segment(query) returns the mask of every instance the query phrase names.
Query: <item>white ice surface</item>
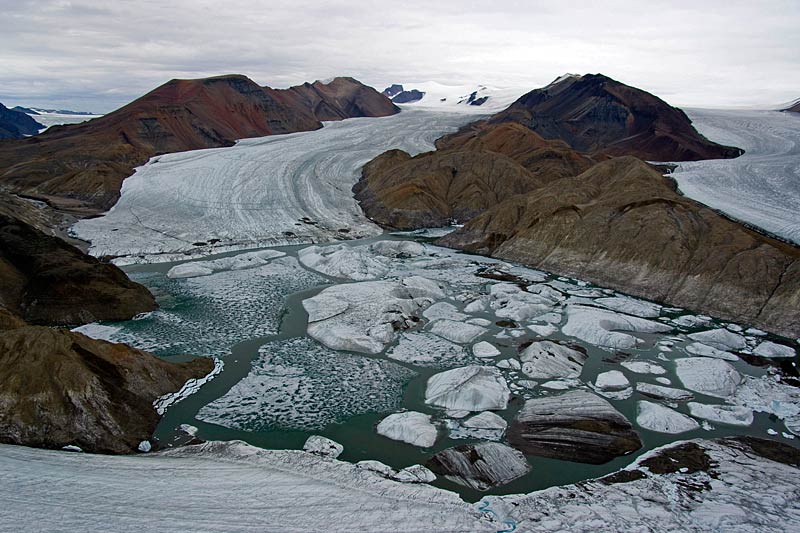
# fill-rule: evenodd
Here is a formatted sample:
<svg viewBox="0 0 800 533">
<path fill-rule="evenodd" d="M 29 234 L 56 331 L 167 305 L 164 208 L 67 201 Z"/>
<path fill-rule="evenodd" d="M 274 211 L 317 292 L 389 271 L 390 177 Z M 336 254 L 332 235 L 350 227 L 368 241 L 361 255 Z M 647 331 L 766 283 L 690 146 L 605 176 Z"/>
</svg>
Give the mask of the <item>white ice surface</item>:
<svg viewBox="0 0 800 533">
<path fill-rule="evenodd" d="M 742 148 L 747 152 L 736 159 L 699 161 L 681 163 L 671 176 L 677 180 L 680 190 L 687 196 L 722 211 L 735 218 L 752 224 L 796 243 L 800 243 L 800 134 L 800 114 L 770 111 L 710 110 L 692 109 L 687 112 L 698 131 L 713 141 Z"/>
<path fill-rule="evenodd" d="M 563 334 L 578 338 L 584 341 L 606 349 L 627 349 L 634 348 L 644 342 L 639 338 L 626 332 L 663 333 L 671 331 L 671 327 L 657 322 L 614 312 L 614 311 L 581 305 L 570 304 L 567 308 L 567 322 L 562 329 Z"/>
<path fill-rule="evenodd" d="M 431 416 L 423 413 L 412 411 L 392 414 L 383 419 L 378 425 L 376 429 L 377 433 L 391 439 L 408 443 L 414 446 L 425 448 L 432 447 L 437 438 L 437 431 L 435 426 L 431 422 Z"/>
<path fill-rule="evenodd" d="M 421 100 L 405 104 L 397 104 L 404 109 L 426 109 L 471 115 L 493 113 L 503 110 L 520 97 L 532 89 L 519 87 L 504 88 L 475 84 L 452 85 L 429 81 L 421 81 L 417 82 L 400 82 L 406 92 L 415 89 L 425 93 Z M 468 98 L 474 91 L 476 94 L 476 98 L 489 97 L 481 106 L 475 106 L 467 103 Z"/>
<path fill-rule="evenodd" d="M 133 531 L 142 532 L 230 532 L 373 531 L 418 532 L 432 529 L 461 532 L 496 531 L 501 526 L 482 517 L 480 512 L 453 493 L 422 484 L 401 484 L 386 479 L 365 468 L 300 451 L 263 450 L 237 441 L 226 443 L 213 442 L 168 452 L 135 456 L 105 456 L 49 451 L 0 444 L 0 532 L 24 531 L 79 532 Z"/>
<path fill-rule="evenodd" d="M 677 434 L 699 429 L 699 424 L 692 418 L 658 403 L 647 401 L 639 401 L 637 404 L 637 416 L 636 421 L 638 425 L 645 429 L 660 433 Z"/>
<path fill-rule="evenodd" d="M 81 220 L 72 228 L 76 236 L 92 242 L 91 255 L 131 256 L 117 261 L 122 263 L 184 259 L 183 252 L 208 253 L 208 246 L 194 246 L 195 243 L 219 239 L 214 249 L 249 248 L 290 243 L 328 242 L 342 237 L 352 238 L 376 235 L 382 231 L 364 216 L 352 195 L 351 188 L 360 176 L 361 166 L 387 149 L 398 148 L 414 154 L 433 149 L 434 139 L 475 119 L 474 115 L 407 109 L 396 115 L 384 118 L 359 118 L 329 123 L 316 131 L 241 140 L 235 147 L 202 150 L 156 156 L 123 182 L 120 201 L 103 217 Z"/>
<path fill-rule="evenodd" d="M 723 360 L 701 357 L 676 359 L 676 373 L 683 384 L 690 390 L 711 396 L 722 398 L 730 397 L 735 391 L 742 379 L 741 375 L 730 364 Z"/>
<path fill-rule="evenodd" d="M 431 376 L 428 380 L 425 395 L 425 403 L 453 410 L 479 411 L 490 410 L 502 410 L 507 407 L 510 391 L 505 380 L 497 368 L 473 365 L 446 371 Z"/>
</svg>

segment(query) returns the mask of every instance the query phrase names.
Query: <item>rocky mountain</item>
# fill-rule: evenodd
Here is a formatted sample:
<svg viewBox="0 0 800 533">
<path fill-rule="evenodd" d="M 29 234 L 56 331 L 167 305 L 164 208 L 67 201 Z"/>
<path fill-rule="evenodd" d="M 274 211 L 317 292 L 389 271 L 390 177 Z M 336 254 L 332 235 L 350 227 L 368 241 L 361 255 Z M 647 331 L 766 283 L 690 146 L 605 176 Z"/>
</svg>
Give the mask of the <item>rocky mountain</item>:
<svg viewBox="0 0 800 533">
<path fill-rule="evenodd" d="M 444 245 L 515 261 L 561 274 L 574 276 L 635 295 L 753 325 L 789 336 L 800 335 L 800 249 L 755 232 L 676 192 L 673 182 L 645 163 L 633 157 L 622 157 L 603 162 L 576 176 L 555 181 L 527 194 L 509 198 L 469 221 L 464 227 L 442 239 Z"/>
<path fill-rule="evenodd" d="M 108 209 L 117 201 L 122 181 L 152 156 L 163 153 L 233 145 L 237 139 L 317 129 L 323 126 L 321 121 L 338 120 L 351 117 L 391 115 L 399 111 L 387 98 L 352 78 L 337 78 L 328 83 L 317 82 L 281 90 L 262 87 L 244 76 L 228 75 L 212 78 L 193 80 L 173 80 L 114 112 L 82 124 L 54 127 L 34 138 L 0 144 L 0 183 L 14 190 L 45 199 L 55 207 L 84 216 Z"/>
<path fill-rule="evenodd" d="M 12 209 L 13 204 L 2 202 L 0 206 L 0 306 L 29 323 L 48 325 L 78 325 L 100 320 L 127 320 L 140 313 L 154 310 L 157 306 L 153 297 L 146 288 L 129 280 L 121 270 L 87 255 L 59 238 L 44 233 L 30 224 L 39 222 L 47 226 L 47 221 L 41 221 L 31 216 L 20 218 L 21 208 Z"/>
<path fill-rule="evenodd" d="M 178 391 L 187 380 L 201 378 L 213 370 L 213 360 L 200 358 L 184 363 L 170 363 L 148 353 L 123 345 L 92 339 L 78 333 L 38 326 L 28 326 L 3 320 L 0 312 L 0 324 L 8 328 L 0 333 L 0 442 L 57 449 L 69 445 L 79 446 L 85 452 L 116 453 L 134 453 L 141 442 L 150 438 L 160 418 L 152 403 L 161 396 Z"/>
<path fill-rule="evenodd" d="M 507 109 L 491 117 L 489 124 L 512 122 L 524 125 L 547 139 L 561 139 L 578 151 L 589 154 L 612 156 L 631 155 L 650 161 L 682 161 L 736 157 L 744 153 L 741 149 L 719 145 L 708 140 L 697 132 L 684 112 L 669 105 L 654 95 L 619 82 L 601 74 L 588 74 L 581 76 L 563 76 L 544 88 L 534 90 L 524 95 Z"/>
<path fill-rule="evenodd" d="M 791 112 L 800 113 L 800 99 L 799 99 L 793 103 L 794 104 L 790 106 L 783 110 L 783 111 L 787 111 Z"/>
<path fill-rule="evenodd" d="M 416 89 L 406 90 L 404 89 L 403 85 L 397 84 L 393 84 L 381 93 L 388 97 L 395 103 L 401 104 L 415 102 L 420 100 L 424 97 L 425 93 Z"/>
<path fill-rule="evenodd" d="M 20 106 L 16 106 L 12 109 L 18 111 L 25 113 L 29 115 L 38 115 L 46 113 L 58 114 L 71 115 L 80 115 L 91 116 L 95 115 L 94 113 L 82 111 L 75 111 L 64 109 L 48 109 L 25 107 Z"/>
<path fill-rule="evenodd" d="M 39 123 L 26 113 L 11 109 L 6 108 L 3 104 L 0 104 L 0 140 L 9 139 L 21 139 L 27 136 L 36 134 L 45 126 Z"/>
<path fill-rule="evenodd" d="M 590 167 L 593 161 L 569 148 L 563 141 L 549 141 L 521 125 L 508 123 L 495 125 L 482 125 L 473 129 L 464 129 L 455 135 L 442 138 L 436 143 L 439 150 L 411 157 L 407 153 L 396 150 L 386 152 L 366 165 L 362 172 L 362 178 L 354 188 L 355 195 L 368 216 L 384 226 L 401 229 L 441 226 L 468 220 L 509 197 L 531 191 L 552 180 L 575 175 Z"/>
</svg>

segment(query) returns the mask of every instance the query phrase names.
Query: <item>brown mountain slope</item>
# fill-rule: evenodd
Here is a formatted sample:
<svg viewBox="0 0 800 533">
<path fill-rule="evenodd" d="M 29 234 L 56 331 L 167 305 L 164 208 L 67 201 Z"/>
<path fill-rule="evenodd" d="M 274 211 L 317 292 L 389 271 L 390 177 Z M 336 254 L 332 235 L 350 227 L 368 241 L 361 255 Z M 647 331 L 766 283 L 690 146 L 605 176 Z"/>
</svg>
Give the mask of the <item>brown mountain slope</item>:
<svg viewBox="0 0 800 533">
<path fill-rule="evenodd" d="M 781 334 L 796 337 L 800 334 L 800 249 L 753 232 L 719 215 L 705 206 L 677 194 L 672 183 L 647 164 L 633 157 L 622 157 L 600 163 L 578 176 L 557 181 L 528 194 L 509 199 L 473 219 L 462 228 L 440 240 L 443 245 L 523 263 L 530 266 L 580 278 L 635 295 L 754 325 Z"/>
<path fill-rule="evenodd" d="M 124 345 L 91 339 L 78 333 L 36 326 L 25 326 L 1 332 L 0 337 L 0 442 L 48 448 L 60 448 L 67 445 L 76 445 L 88 452 L 119 453 L 134 453 L 140 442 L 150 438 L 160 417 L 153 407 L 153 402 L 163 395 L 178 391 L 187 380 L 201 378 L 213 369 L 213 360 L 201 358 L 185 363 L 169 363 L 150 354 Z"/>
<path fill-rule="evenodd" d="M 102 263 L 56 237 L 45 234 L 13 215 L 4 205 L 0 203 L 0 306 L 34 324 L 55 325 L 77 325 L 100 320 L 125 320 L 143 312 L 154 310 L 157 306 L 153 297 L 146 288 L 129 280 L 123 272 L 113 265 Z"/>
<path fill-rule="evenodd" d="M 412 157 L 398 149 L 387 152 L 368 163 L 362 171 L 362 179 L 352 188 L 362 208 L 370 218 L 385 226 L 401 229 L 442 226 L 458 221 L 465 221 L 512 196 L 528 192 L 554 180 L 580 173 L 593 164 L 590 159 L 577 153 L 561 141 L 548 141 L 519 124 L 501 124 L 462 130 L 459 134 L 441 139 L 437 144 L 439 150 Z"/>
<path fill-rule="evenodd" d="M 317 82 L 283 90 L 261 87 L 244 76 L 231 75 L 197 80 L 173 80 L 114 112 L 82 124 L 55 127 L 36 137 L 0 143 L 0 182 L 16 191 L 44 198 L 56 207 L 84 215 L 106 210 L 117 201 L 122 181 L 151 156 L 162 153 L 233 145 L 236 139 L 317 129 L 322 126 L 320 120 L 337 120 L 350 117 L 391 115 L 399 111 L 385 96 L 351 78 L 337 78 L 328 84 Z"/>
<path fill-rule="evenodd" d="M 632 155 L 649 161 L 680 161 L 737 157 L 743 152 L 737 148 L 722 146 L 708 140 L 697 132 L 684 112 L 667 104 L 652 94 L 624 84 L 600 74 L 581 76 L 565 76 L 543 88 L 534 90 L 522 96 L 507 109 L 491 117 L 487 122 L 494 124 L 509 122 L 519 123 L 531 129 L 546 139 L 561 139 L 580 152 L 613 156 Z"/>
</svg>

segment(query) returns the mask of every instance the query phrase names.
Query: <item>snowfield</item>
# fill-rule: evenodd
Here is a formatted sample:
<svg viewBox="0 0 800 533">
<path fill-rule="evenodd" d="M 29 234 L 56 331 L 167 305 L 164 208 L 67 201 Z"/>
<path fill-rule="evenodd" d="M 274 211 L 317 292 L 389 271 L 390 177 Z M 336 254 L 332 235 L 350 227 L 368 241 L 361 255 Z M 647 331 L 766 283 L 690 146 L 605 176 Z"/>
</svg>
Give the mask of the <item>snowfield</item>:
<svg viewBox="0 0 800 533">
<path fill-rule="evenodd" d="M 715 209 L 720 210 L 734 218 L 756 226 L 792 242 L 800 243 L 800 114 L 773 111 L 709 110 L 692 109 L 686 111 L 698 131 L 711 140 L 723 144 L 744 148 L 745 154 L 736 159 L 699 161 L 681 163 L 672 175 L 677 181 L 682 193 Z"/>
<path fill-rule="evenodd" d="M 184 251 L 206 255 L 213 244 L 215 252 L 287 244 L 327 242 L 343 238 L 357 238 L 378 235 L 382 230 L 366 218 L 353 197 L 351 189 L 360 176 L 360 167 L 386 150 L 396 148 L 415 154 L 434 149 L 433 142 L 440 136 L 476 119 L 475 113 L 484 113 L 471 105 L 474 114 L 405 109 L 402 113 L 386 118 L 360 118 L 328 123 L 321 130 L 241 140 L 234 147 L 183 152 L 154 157 L 123 182 L 120 201 L 103 217 L 81 221 L 71 228 L 76 237 L 92 242 L 90 253 L 96 256 L 132 256 L 119 259 L 118 264 L 185 259 Z"/>
</svg>

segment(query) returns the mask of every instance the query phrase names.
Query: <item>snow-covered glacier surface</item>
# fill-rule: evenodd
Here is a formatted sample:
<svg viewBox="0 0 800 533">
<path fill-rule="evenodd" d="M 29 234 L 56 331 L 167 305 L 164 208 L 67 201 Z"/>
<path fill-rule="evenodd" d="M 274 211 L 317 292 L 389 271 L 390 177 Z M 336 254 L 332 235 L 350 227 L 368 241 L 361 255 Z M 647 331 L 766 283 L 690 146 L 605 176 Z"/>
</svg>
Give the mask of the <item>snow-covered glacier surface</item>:
<svg viewBox="0 0 800 533">
<path fill-rule="evenodd" d="M 736 159 L 699 161 L 681 163 L 672 175 L 685 195 L 724 212 L 734 218 L 756 226 L 790 241 L 800 244 L 800 114 L 772 111 L 716 110 L 689 109 L 687 113 L 700 133 L 715 142 L 739 147 L 745 150 L 745 154 Z"/>
<path fill-rule="evenodd" d="M 147 261 L 167 261 L 185 258 L 184 252 L 208 253 L 210 246 L 216 250 L 328 241 L 377 235 L 382 231 L 364 216 L 351 192 L 363 164 L 386 150 L 396 148 L 414 154 L 432 149 L 437 138 L 475 119 L 474 114 L 405 109 L 402 113 L 386 118 L 359 118 L 329 123 L 317 131 L 242 140 L 235 147 L 185 152 L 154 157 L 123 182 L 120 200 L 104 217 L 79 221 L 72 230 L 77 237 L 91 242 L 90 254 L 97 256 L 121 256 L 119 264 Z"/>
</svg>

